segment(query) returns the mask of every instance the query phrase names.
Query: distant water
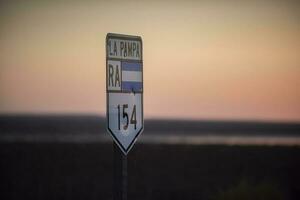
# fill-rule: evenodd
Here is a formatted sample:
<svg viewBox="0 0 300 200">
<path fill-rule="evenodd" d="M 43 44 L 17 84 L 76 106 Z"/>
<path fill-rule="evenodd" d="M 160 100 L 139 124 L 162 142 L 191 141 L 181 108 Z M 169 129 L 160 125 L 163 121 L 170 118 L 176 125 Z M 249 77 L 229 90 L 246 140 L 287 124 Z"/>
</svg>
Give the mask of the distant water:
<svg viewBox="0 0 300 200">
<path fill-rule="evenodd" d="M 178 145 L 182 144 L 195 145 L 217 145 L 221 144 L 230 145 L 259 145 L 300 146 L 300 124 L 294 123 L 276 123 L 254 122 L 220 121 L 199 121 L 177 120 L 145 120 L 145 130 L 138 139 L 139 143 Z M 112 140 L 106 130 L 105 118 L 97 116 L 54 116 L 23 115 L 19 116 L 0 116 L 0 142 L 48 142 L 81 143 L 94 143 L 111 142 Z"/>
<path fill-rule="evenodd" d="M 177 135 L 169 136 L 165 137 L 165 136 L 156 135 L 154 136 L 145 136 L 141 138 L 141 142 L 146 143 L 168 144 L 173 145 L 187 144 L 188 145 L 217 145 L 221 144 L 230 145 L 253 145 L 288 146 L 300 146 L 300 137 L 290 136 L 234 136 L 229 136 L 231 135 L 223 136 L 218 135 L 216 136 L 211 135 L 211 136 L 205 135 L 207 136 L 194 136 L 196 135 L 188 136 L 181 136 Z"/>
</svg>

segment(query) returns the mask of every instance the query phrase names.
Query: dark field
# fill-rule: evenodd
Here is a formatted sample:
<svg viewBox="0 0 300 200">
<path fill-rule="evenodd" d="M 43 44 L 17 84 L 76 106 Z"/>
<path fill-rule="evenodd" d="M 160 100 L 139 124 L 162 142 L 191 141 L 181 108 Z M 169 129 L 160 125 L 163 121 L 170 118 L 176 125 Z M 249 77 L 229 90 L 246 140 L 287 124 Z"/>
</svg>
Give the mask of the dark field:
<svg viewBox="0 0 300 200">
<path fill-rule="evenodd" d="M 214 134 L 230 134 L 230 130 L 238 129 L 235 134 L 242 133 L 245 128 L 247 135 L 263 133 L 270 135 L 273 131 L 276 135 L 285 133 L 298 137 L 299 133 L 299 124 L 268 124 L 216 122 L 211 122 L 211 126 L 208 122 L 164 121 L 146 121 L 145 131 L 128 155 L 128 199 L 253 199 L 300 199 L 300 146 L 292 146 L 200 145 L 149 143 L 143 142 L 143 135 L 150 135 L 156 132 L 172 135 L 169 130 L 183 123 L 175 130 L 182 129 L 181 134 L 196 134 L 198 128 L 198 134 L 207 134 L 213 129 Z M 82 134 L 104 134 L 104 121 L 100 118 L 73 118 L 67 117 L 61 118 L 17 117 L 0 117 L 0 178 L 1 186 L 0 199 L 113 199 L 113 145 L 111 141 L 98 139 L 94 142 L 51 140 L 42 140 L 34 135 L 44 135 L 48 138 L 55 138 L 65 135 L 74 136 Z M 182 127 L 187 123 L 195 127 L 193 133 L 188 127 L 185 133 Z M 16 135 L 19 137 L 7 137 L 7 135 Z M 31 140 L 25 140 L 26 136 L 30 136 Z"/>
</svg>

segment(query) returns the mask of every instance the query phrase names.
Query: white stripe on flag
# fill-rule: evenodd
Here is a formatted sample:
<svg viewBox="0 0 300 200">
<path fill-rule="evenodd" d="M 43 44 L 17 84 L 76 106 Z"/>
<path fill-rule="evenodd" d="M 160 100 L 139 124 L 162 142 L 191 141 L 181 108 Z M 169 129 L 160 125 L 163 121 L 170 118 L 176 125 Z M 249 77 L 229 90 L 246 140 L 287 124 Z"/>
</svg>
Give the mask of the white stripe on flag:
<svg viewBox="0 0 300 200">
<path fill-rule="evenodd" d="M 142 82 L 142 76 L 141 71 L 122 71 L 122 81 L 135 82 Z"/>
</svg>

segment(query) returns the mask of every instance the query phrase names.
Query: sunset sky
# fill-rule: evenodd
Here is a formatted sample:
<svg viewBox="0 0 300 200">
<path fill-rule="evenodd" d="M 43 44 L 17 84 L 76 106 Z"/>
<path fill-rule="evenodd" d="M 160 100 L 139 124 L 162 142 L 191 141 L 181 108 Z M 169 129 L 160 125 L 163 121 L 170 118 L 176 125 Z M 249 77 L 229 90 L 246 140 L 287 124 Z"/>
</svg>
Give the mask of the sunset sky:
<svg viewBox="0 0 300 200">
<path fill-rule="evenodd" d="M 292 121 L 300 122 L 300 4 L 295 1 L 144 1 L 31 1 L 9 1 L 0 3 L 0 113 L 79 113 L 104 115 L 106 111 L 105 64 L 105 36 L 109 32 L 142 36 L 143 41 L 144 75 L 144 118 L 170 118 L 203 119 Z"/>
</svg>

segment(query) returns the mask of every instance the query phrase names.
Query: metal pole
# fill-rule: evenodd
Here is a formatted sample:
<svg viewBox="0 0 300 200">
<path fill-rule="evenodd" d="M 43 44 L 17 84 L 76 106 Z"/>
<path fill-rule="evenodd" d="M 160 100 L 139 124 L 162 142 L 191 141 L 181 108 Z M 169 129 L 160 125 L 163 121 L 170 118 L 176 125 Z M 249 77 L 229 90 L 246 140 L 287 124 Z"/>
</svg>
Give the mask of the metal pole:
<svg viewBox="0 0 300 200">
<path fill-rule="evenodd" d="M 113 192 L 113 199 L 116 200 L 127 200 L 127 156 L 123 154 L 123 153 L 115 142 L 113 143 L 114 153 L 114 173 Z"/>
</svg>

